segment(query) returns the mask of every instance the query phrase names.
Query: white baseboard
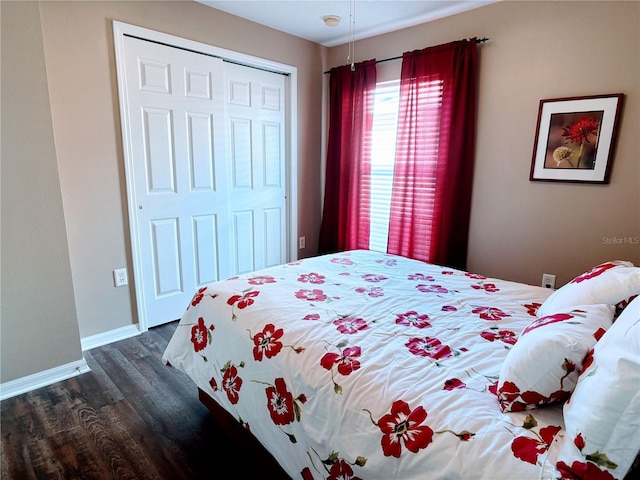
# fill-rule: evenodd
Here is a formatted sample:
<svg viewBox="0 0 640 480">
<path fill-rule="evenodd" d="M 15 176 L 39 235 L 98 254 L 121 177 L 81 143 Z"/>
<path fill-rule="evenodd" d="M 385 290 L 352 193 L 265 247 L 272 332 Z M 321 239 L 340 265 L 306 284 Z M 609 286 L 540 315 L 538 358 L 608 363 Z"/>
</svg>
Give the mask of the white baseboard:
<svg viewBox="0 0 640 480">
<path fill-rule="evenodd" d="M 84 358 L 83 359 L 63 365 L 41 372 L 0 384 L 0 400 L 3 400 L 64 380 L 91 371 Z"/>
<path fill-rule="evenodd" d="M 82 351 L 88 350 L 139 335 L 141 332 L 138 325 L 130 325 L 119 328 L 102 333 L 82 338 L 81 341 Z"/>
<path fill-rule="evenodd" d="M 84 359 L 24 377 L 11 381 L 0 384 L 0 401 L 15 396 L 67 379 L 91 370 Z M 88 350 L 111 343 L 133 337 L 141 333 L 138 325 L 130 325 L 81 339 L 82 351 Z"/>
</svg>

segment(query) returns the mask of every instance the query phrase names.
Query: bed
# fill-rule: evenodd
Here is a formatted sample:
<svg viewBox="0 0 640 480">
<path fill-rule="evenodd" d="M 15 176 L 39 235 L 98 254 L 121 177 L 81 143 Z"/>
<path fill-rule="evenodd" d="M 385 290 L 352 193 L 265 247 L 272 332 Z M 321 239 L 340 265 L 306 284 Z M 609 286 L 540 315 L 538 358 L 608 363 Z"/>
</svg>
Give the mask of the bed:
<svg viewBox="0 0 640 480">
<path fill-rule="evenodd" d="M 229 414 L 271 454 L 291 479 L 494 479 L 623 478 L 631 469 L 640 447 L 640 407 L 639 314 L 640 269 L 629 262 L 615 261 L 596 266 L 557 291 L 503 280 L 387 254 L 358 250 L 309 258 L 206 285 L 195 293 L 163 355 L 164 363 L 187 374 L 198 388 L 204 404 Z M 608 412 L 594 426 L 582 424 L 600 410 Z M 608 364 L 627 366 L 606 375 L 606 382 L 599 376 Z M 610 336 L 614 346 L 599 352 Z M 608 380 L 614 384 L 602 391 Z"/>
</svg>

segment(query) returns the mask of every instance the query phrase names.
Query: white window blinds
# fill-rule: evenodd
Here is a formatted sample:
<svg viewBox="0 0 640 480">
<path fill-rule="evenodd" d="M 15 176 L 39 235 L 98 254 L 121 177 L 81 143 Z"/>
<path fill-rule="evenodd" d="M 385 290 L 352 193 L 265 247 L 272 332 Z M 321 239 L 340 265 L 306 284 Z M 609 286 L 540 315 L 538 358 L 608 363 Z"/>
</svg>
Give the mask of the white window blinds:
<svg viewBox="0 0 640 480">
<path fill-rule="evenodd" d="M 390 205 L 393 180 L 399 98 L 400 81 L 394 81 L 378 84 L 375 91 L 371 157 L 371 189 L 370 250 L 386 252 L 388 235 Z"/>
</svg>

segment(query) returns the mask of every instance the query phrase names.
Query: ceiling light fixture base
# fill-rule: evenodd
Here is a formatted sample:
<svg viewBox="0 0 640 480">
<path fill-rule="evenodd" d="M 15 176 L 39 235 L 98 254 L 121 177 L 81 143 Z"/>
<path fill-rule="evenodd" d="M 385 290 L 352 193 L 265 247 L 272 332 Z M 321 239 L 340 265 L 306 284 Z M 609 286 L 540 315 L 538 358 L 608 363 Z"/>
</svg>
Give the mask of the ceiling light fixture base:
<svg viewBox="0 0 640 480">
<path fill-rule="evenodd" d="M 327 15 L 323 17 L 323 20 L 326 26 L 333 27 L 337 26 L 340 23 L 341 17 L 337 15 Z"/>
</svg>

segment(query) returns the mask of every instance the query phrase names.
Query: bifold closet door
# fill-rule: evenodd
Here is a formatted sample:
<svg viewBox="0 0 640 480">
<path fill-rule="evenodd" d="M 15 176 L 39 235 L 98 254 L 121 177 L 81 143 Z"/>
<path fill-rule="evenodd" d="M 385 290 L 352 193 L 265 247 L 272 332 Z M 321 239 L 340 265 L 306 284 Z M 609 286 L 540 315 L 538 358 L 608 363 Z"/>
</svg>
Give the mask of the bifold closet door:
<svg viewBox="0 0 640 480">
<path fill-rule="evenodd" d="M 286 262 L 285 116 L 283 75 L 229 63 L 208 55 L 128 36 L 124 40 L 124 86 L 124 130 L 128 150 L 127 176 L 133 245 L 138 302 L 148 328 L 181 318 L 196 289 L 217 280 Z"/>
<path fill-rule="evenodd" d="M 231 244 L 232 268 L 234 274 L 241 274 L 286 262 L 286 214 L 284 76 L 279 74 L 228 63 L 224 64 L 225 96 L 225 116 L 227 123 L 229 162 L 229 173 L 228 200 L 230 212 L 232 240 Z"/>
</svg>

